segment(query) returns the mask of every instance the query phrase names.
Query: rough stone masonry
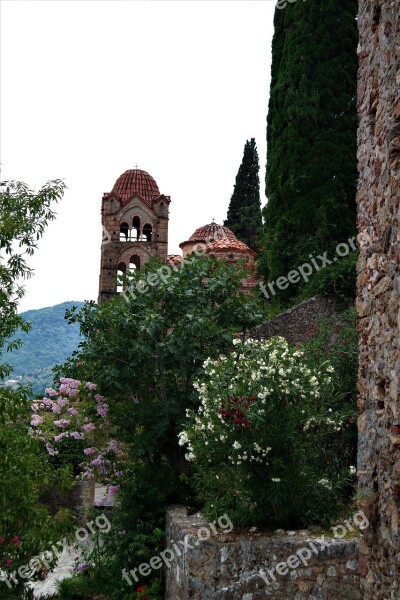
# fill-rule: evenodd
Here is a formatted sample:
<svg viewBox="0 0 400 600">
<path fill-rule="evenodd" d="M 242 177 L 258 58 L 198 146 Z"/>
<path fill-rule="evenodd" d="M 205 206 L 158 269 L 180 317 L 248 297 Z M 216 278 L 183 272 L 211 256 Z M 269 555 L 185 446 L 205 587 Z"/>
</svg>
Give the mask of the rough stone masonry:
<svg viewBox="0 0 400 600">
<path fill-rule="evenodd" d="M 358 297 L 357 304 L 360 337 L 359 406 L 359 447 L 358 462 L 359 484 L 359 505 L 369 517 L 370 525 L 359 545 L 363 596 L 367 600 L 400 598 L 400 539 L 399 520 L 400 498 L 400 348 L 399 341 L 400 319 L 400 275 L 399 271 L 400 245 L 399 209 L 400 193 L 400 0 L 359 0 L 359 21 L 360 39 L 358 52 L 359 58 L 358 105 L 359 117 L 358 150 L 359 167 L 358 214 L 359 240 L 361 251 L 358 267 Z"/>
</svg>

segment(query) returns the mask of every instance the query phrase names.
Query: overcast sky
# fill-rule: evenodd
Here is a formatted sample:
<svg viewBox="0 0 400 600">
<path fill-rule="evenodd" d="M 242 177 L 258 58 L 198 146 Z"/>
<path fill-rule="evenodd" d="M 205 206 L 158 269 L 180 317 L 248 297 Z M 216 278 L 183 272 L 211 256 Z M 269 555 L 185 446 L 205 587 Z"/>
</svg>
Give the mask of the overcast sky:
<svg viewBox="0 0 400 600">
<path fill-rule="evenodd" d="M 181 253 L 178 244 L 189 237 L 195 229 L 215 219 L 220 224 L 225 217 L 246 140 L 255 137 L 259 153 L 262 202 L 265 203 L 264 191 L 266 118 L 269 91 L 274 0 L 125 0 L 120 1 L 94 0 L 1 0 L 1 179 L 23 180 L 36 190 L 49 179 L 64 178 L 69 189 L 57 209 L 57 220 L 50 224 L 37 252 L 30 263 L 35 268 L 35 277 L 27 283 L 27 293 L 20 310 L 49 306 L 68 300 L 97 299 L 100 261 L 101 227 L 100 213 L 102 194 L 110 191 L 119 175 L 136 164 L 154 177 L 162 193 L 171 196 L 169 253 Z"/>
</svg>

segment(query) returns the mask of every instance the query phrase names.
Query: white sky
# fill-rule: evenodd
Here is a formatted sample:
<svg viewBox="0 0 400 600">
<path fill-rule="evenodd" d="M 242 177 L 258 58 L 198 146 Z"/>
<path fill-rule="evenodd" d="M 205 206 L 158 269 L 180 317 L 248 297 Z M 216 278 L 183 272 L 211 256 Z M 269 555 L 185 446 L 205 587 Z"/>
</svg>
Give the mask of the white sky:
<svg viewBox="0 0 400 600">
<path fill-rule="evenodd" d="M 188 238 L 196 228 L 216 219 L 220 224 L 225 217 L 246 139 L 256 138 L 261 167 L 260 179 L 263 204 L 266 143 L 266 118 L 269 90 L 274 0 L 127 0 L 123 1 L 91 0 L 2 0 L 1 7 L 1 178 L 23 180 L 36 190 L 49 179 L 64 178 L 69 188 L 57 209 L 58 219 L 50 224 L 37 252 L 30 262 L 35 269 L 35 277 L 26 283 L 27 293 L 20 310 L 49 306 L 68 300 L 97 299 L 100 258 L 101 230 L 100 213 L 102 194 L 110 191 L 119 175 L 136 164 L 154 177 L 162 193 L 172 198 L 169 228 L 169 253 L 181 253 L 178 244 Z"/>
</svg>

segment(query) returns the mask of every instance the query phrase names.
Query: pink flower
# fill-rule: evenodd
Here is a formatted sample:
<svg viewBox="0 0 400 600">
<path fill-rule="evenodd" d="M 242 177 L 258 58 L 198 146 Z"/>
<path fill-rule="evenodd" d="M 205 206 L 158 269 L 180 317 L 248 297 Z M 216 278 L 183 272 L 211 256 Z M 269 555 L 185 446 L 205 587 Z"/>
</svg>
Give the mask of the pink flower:
<svg viewBox="0 0 400 600">
<path fill-rule="evenodd" d="M 103 460 L 103 459 L 102 455 L 98 455 L 94 460 L 92 460 L 90 464 L 94 466 L 100 466 Z"/>
<path fill-rule="evenodd" d="M 20 543 L 19 538 L 16 534 L 12 539 L 11 542 L 12 542 L 14 546 L 18 547 Z"/>
<path fill-rule="evenodd" d="M 91 423 L 89 423 L 85 425 L 81 428 L 86 432 L 90 432 L 94 430 L 95 430 L 95 426 Z"/>
<path fill-rule="evenodd" d="M 6 562 L 7 567 L 8 566 L 12 564 L 12 558 L 10 557 L 8 557 L 5 562 Z"/>
<path fill-rule="evenodd" d="M 93 390 L 97 389 L 97 385 L 93 383 L 89 382 L 88 383 L 87 381 L 86 386 L 89 390 Z"/>
<path fill-rule="evenodd" d="M 97 409 L 97 412 L 100 416 L 105 417 L 107 416 L 107 412 L 109 412 L 104 408 L 99 406 Z"/>
<path fill-rule="evenodd" d="M 67 432 L 63 432 L 59 434 L 54 436 L 54 440 L 57 442 L 61 440 L 64 437 L 68 435 Z"/>
<path fill-rule="evenodd" d="M 78 415 L 78 410 L 77 412 L 76 408 L 72 407 L 67 410 L 68 413 L 74 416 Z"/>
<path fill-rule="evenodd" d="M 56 455 L 59 453 L 48 443 L 46 443 L 46 449 L 49 455 L 52 456 Z"/>
<path fill-rule="evenodd" d="M 70 433 L 71 437 L 72 437 L 77 440 L 82 440 L 84 439 L 84 435 L 83 434 L 76 431 Z"/>
<path fill-rule="evenodd" d="M 92 455 L 96 453 L 97 451 L 97 449 L 93 447 L 89 447 L 84 449 L 84 454 L 87 455 Z"/>
<path fill-rule="evenodd" d="M 109 450 L 114 451 L 112 452 L 117 452 L 118 450 L 117 441 L 113 439 L 113 440 L 110 441 L 109 446 Z"/>
<path fill-rule="evenodd" d="M 51 397 L 57 396 L 57 391 L 51 388 L 46 388 L 45 390 L 45 394 Z M 44 398 L 43 400 L 45 400 Z"/>
<path fill-rule="evenodd" d="M 108 493 L 112 495 L 116 494 L 118 492 L 119 488 L 119 486 L 117 485 L 112 485 L 108 487 Z"/>
<path fill-rule="evenodd" d="M 55 420 L 54 423 L 57 426 L 62 428 L 66 428 L 70 423 L 70 420 L 66 419 L 62 419 L 60 420 Z"/>
<path fill-rule="evenodd" d="M 99 394 L 96 394 L 95 396 L 95 400 L 98 402 L 105 402 L 106 400 L 106 398 Z"/>
<path fill-rule="evenodd" d="M 34 415 L 31 421 L 31 426 L 37 427 L 39 425 L 43 422 L 43 418 L 38 415 Z"/>
<path fill-rule="evenodd" d="M 63 384 L 70 386 L 70 387 L 75 388 L 79 387 L 79 386 L 81 382 L 78 380 L 77 380 L 70 378 L 61 377 L 60 379 L 60 383 Z"/>
<path fill-rule="evenodd" d="M 57 403 L 58 403 L 58 406 L 62 407 L 66 406 L 69 402 L 68 399 L 62 398 L 60 398 Z"/>
</svg>

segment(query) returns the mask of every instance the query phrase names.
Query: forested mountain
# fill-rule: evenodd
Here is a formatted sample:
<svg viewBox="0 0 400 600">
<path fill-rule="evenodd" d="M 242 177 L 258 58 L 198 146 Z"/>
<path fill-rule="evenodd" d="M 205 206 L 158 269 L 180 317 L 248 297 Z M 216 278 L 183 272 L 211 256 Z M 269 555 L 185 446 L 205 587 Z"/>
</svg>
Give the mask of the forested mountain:
<svg viewBox="0 0 400 600">
<path fill-rule="evenodd" d="M 16 380 L 32 384 L 35 393 L 41 393 L 44 388 L 52 382 L 52 366 L 61 363 L 77 348 L 80 338 L 78 324 L 69 325 L 64 316 L 66 310 L 74 306 L 81 307 L 84 303 L 70 301 L 54 306 L 25 312 L 20 315 L 33 326 L 28 333 L 21 332 L 18 336 L 24 341 L 21 348 L 9 353 L 3 358 L 15 368 L 7 380 Z"/>
</svg>

